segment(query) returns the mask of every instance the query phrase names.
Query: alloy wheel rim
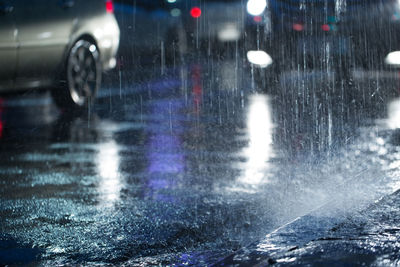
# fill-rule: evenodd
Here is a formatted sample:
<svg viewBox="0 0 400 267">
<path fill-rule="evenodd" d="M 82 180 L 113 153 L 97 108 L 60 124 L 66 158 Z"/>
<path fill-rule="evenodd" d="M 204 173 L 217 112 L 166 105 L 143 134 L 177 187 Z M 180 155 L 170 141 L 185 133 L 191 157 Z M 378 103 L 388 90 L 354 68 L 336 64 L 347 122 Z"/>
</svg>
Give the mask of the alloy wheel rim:
<svg viewBox="0 0 400 267">
<path fill-rule="evenodd" d="M 94 96 L 98 85 L 98 52 L 96 46 L 87 41 L 81 40 L 76 43 L 71 50 L 68 60 L 67 70 L 68 84 L 69 89 L 71 97 L 74 103 L 80 106 L 82 106 Z"/>
</svg>

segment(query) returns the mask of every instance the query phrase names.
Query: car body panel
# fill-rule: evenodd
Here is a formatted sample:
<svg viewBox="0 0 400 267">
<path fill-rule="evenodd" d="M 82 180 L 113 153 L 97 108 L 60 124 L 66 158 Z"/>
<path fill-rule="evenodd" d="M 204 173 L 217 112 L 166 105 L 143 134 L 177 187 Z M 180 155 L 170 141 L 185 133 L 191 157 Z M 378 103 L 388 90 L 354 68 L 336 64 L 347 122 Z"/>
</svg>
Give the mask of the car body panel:
<svg viewBox="0 0 400 267">
<path fill-rule="evenodd" d="M 14 14 L 16 25 L 18 29 L 19 52 L 17 71 L 16 83 L 31 83 L 33 86 L 38 85 L 48 77 L 54 77 L 57 69 L 62 63 L 64 52 L 69 42 L 69 37 L 73 27 L 73 23 L 76 17 L 74 7 L 68 8 L 63 7 L 62 1 L 54 0 L 31 0 L 28 8 L 23 7 L 28 4 L 23 1 L 15 1 Z"/>
<path fill-rule="evenodd" d="M 119 41 L 120 31 L 116 20 L 112 14 L 102 14 L 92 18 L 84 18 L 77 21 L 75 28 L 71 35 L 71 39 L 70 46 L 83 36 L 89 36 L 93 38 L 100 51 L 100 56 L 102 64 L 102 69 L 105 71 L 115 67 L 116 62 L 115 58 L 119 47 Z"/>
<path fill-rule="evenodd" d="M 120 31 L 113 13 L 106 12 L 105 0 L 33 0 L 28 3 L 24 1 L 0 0 L 0 4 L 8 1 L 14 8 L 11 14 L 0 15 L 0 92 L 6 92 L 41 87 L 50 87 L 58 84 L 63 72 L 69 50 L 80 38 L 88 39 L 96 44 L 100 53 L 100 60 L 104 71 L 116 66 L 116 55 L 118 48 Z M 2 68 L 3 65 L 10 68 Z"/>
<path fill-rule="evenodd" d="M 95 42 L 98 47 L 102 64 L 102 69 L 105 71 L 115 67 L 116 63 L 116 55 L 119 47 L 120 39 L 120 30 L 116 19 L 113 13 L 105 13 L 104 6 L 105 1 L 93 0 L 75 0 L 78 14 L 79 14 L 70 37 L 69 48 L 79 39 L 83 36 L 90 36 Z"/>
</svg>

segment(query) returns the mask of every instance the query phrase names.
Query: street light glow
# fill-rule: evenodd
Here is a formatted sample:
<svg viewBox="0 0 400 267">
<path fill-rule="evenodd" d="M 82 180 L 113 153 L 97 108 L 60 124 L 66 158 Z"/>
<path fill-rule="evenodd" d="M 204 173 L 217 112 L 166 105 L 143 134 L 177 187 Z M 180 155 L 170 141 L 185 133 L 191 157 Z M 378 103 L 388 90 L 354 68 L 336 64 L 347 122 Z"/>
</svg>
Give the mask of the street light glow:
<svg viewBox="0 0 400 267">
<path fill-rule="evenodd" d="M 262 14 L 266 8 L 267 6 L 266 0 L 249 0 L 247 3 L 247 11 L 250 15 L 254 16 L 258 16 Z"/>
<path fill-rule="evenodd" d="M 266 52 L 259 50 L 257 51 L 248 51 L 247 54 L 247 58 L 249 62 L 262 68 L 265 68 L 272 64 L 273 62 L 272 58 Z"/>
<path fill-rule="evenodd" d="M 391 52 L 387 55 L 385 59 L 385 63 L 389 65 L 400 65 L 400 51 L 395 51 Z"/>
</svg>

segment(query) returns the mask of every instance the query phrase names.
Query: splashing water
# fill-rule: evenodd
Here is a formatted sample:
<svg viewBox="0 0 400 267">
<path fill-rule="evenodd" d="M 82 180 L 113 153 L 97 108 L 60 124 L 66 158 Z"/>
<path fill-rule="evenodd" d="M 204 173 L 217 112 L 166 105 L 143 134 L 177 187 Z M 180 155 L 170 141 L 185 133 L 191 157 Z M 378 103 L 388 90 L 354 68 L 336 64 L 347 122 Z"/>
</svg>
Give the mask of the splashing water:
<svg viewBox="0 0 400 267">
<path fill-rule="evenodd" d="M 347 4 L 346 0 L 336 0 L 335 3 L 335 12 L 336 16 L 340 16 L 342 13 L 346 12 Z"/>
</svg>

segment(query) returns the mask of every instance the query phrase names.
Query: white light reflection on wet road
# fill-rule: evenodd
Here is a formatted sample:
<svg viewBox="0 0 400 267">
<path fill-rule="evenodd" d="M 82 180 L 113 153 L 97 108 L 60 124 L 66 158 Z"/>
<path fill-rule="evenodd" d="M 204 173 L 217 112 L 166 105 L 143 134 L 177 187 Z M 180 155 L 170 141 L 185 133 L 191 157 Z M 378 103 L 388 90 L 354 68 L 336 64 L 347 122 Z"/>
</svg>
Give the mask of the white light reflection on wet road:
<svg viewBox="0 0 400 267">
<path fill-rule="evenodd" d="M 101 144 L 100 143 L 96 161 L 98 173 L 100 178 L 98 188 L 100 205 L 107 207 L 111 206 L 120 199 L 120 191 L 122 188 L 121 175 L 119 172 L 120 157 L 119 156 L 119 145 L 112 139 L 107 142 Z"/>
<path fill-rule="evenodd" d="M 388 117 L 386 123 L 388 128 L 395 131 L 392 134 L 392 139 L 391 143 L 396 146 L 398 146 L 398 129 L 400 129 L 400 98 L 397 98 L 388 103 Z M 387 168 L 389 171 L 389 175 L 393 177 L 400 177 L 400 152 L 398 148 L 389 154 L 390 162 L 389 160 Z M 391 187 L 393 192 L 399 190 L 400 186 L 400 181 L 397 179 L 392 179 L 389 183 L 388 187 Z M 384 145 L 384 141 L 382 141 L 381 145 Z"/>
<path fill-rule="evenodd" d="M 247 127 L 246 132 L 248 136 L 248 146 L 244 148 L 243 153 L 246 161 L 244 165 L 243 173 L 240 178 L 240 182 L 250 185 L 256 185 L 268 182 L 266 175 L 266 172 L 269 166 L 269 160 L 273 154 L 272 142 L 273 126 L 272 117 L 269 105 L 269 98 L 265 95 L 258 94 L 250 97 L 250 104 L 247 116 Z"/>
<path fill-rule="evenodd" d="M 395 129 L 400 128 L 400 98 L 397 98 L 389 103 L 388 108 L 388 117 L 387 124 L 390 129 Z"/>
</svg>

